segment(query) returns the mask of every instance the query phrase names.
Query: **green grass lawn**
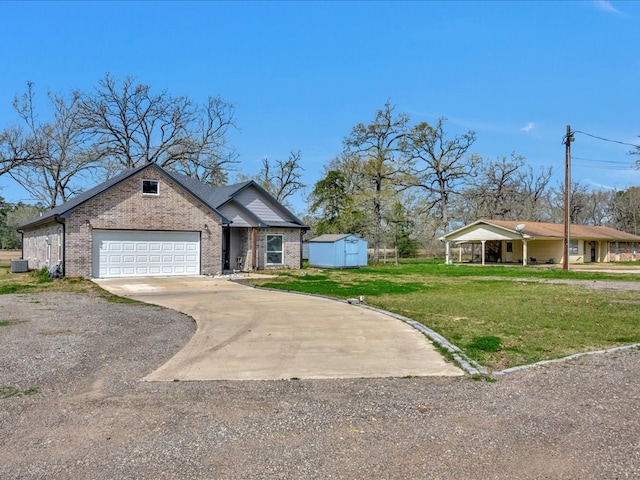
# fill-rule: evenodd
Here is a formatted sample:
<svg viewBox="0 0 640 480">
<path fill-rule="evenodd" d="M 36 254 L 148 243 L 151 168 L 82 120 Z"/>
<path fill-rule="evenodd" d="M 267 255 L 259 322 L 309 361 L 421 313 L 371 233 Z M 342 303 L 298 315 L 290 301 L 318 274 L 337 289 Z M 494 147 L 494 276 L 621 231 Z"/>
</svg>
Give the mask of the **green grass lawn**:
<svg viewBox="0 0 640 480">
<path fill-rule="evenodd" d="M 487 368 L 495 370 L 561 357 L 575 353 L 640 342 L 640 295 L 637 291 L 593 290 L 577 285 L 563 285 L 540 282 L 551 279 L 640 281 L 637 275 L 578 272 L 565 272 L 556 268 L 484 267 L 412 261 L 398 265 L 381 265 L 352 270 L 323 270 L 307 269 L 302 273 L 286 272 L 274 279 L 251 280 L 254 284 L 272 288 L 326 295 L 339 298 L 365 296 L 367 304 L 400 314 L 420 322 L 441 334 Z"/>
<path fill-rule="evenodd" d="M 87 293 L 98 295 L 108 300 L 116 302 L 121 301 L 128 301 L 128 299 L 122 299 L 103 290 L 94 283 L 88 279 L 76 278 L 50 279 L 46 269 L 21 273 L 11 273 L 11 267 L 10 263 L 4 262 L 0 262 L 0 295 L 5 294 L 17 294 L 43 292 L 47 291 L 64 292 Z"/>
<path fill-rule="evenodd" d="M 636 291 L 593 290 L 577 285 L 560 285 L 541 282 L 554 279 L 640 281 L 640 275 L 580 272 L 576 271 L 565 272 L 556 268 L 491 266 L 445 265 L 440 261 L 408 261 L 398 265 L 382 265 L 350 270 L 310 270 L 282 272 L 278 277 L 252 280 L 253 284 L 279 289 L 320 294 L 343 299 L 365 295 L 367 304 L 400 314 L 420 322 L 444 336 L 485 367 L 496 370 L 577 353 L 640 342 L 640 293 Z M 106 293 L 91 281 L 83 279 L 48 279 L 45 272 L 35 272 L 12 274 L 8 263 L 0 263 L 0 294 L 59 291 L 95 294 L 115 302 L 121 298 Z"/>
</svg>

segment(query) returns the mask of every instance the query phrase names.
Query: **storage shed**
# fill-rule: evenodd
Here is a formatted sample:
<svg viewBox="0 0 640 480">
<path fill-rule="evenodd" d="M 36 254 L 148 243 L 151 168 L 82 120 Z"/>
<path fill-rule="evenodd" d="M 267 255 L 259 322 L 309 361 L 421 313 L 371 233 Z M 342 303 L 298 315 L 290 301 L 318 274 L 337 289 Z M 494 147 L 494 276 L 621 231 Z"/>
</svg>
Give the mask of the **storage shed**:
<svg viewBox="0 0 640 480">
<path fill-rule="evenodd" d="M 309 243 L 309 265 L 313 267 L 338 268 L 353 268 L 363 266 L 367 266 L 367 241 L 352 234 L 325 234 L 310 240 Z"/>
</svg>

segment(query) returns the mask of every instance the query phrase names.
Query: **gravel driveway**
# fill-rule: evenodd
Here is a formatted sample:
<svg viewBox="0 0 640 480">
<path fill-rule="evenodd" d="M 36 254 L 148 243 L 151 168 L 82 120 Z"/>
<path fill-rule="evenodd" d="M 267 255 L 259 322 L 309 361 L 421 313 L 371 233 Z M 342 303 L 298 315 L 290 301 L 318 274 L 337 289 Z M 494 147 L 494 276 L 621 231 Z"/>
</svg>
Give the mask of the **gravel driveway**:
<svg viewBox="0 0 640 480">
<path fill-rule="evenodd" d="M 0 328 L 0 387 L 13 387 L 21 391 L 37 387 L 37 394 L 0 397 L 0 478 L 65 478 L 360 479 L 602 479 L 640 478 L 640 351 L 635 350 L 583 357 L 578 360 L 510 373 L 494 383 L 474 381 L 467 377 L 280 381 L 144 382 L 139 380 L 173 356 L 195 332 L 195 323 L 188 317 L 159 307 L 110 303 L 82 294 L 0 295 L 0 319 L 17 322 Z"/>
</svg>

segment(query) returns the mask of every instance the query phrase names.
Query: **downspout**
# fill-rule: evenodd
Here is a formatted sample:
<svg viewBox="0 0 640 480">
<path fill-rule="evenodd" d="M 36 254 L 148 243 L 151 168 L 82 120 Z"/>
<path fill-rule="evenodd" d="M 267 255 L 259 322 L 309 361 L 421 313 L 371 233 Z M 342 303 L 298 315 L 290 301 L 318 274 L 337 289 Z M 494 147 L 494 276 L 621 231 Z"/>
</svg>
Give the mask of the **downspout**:
<svg viewBox="0 0 640 480">
<path fill-rule="evenodd" d="M 24 231 L 20 229 L 16 229 L 17 232 L 21 234 L 21 259 L 24 259 Z"/>
<path fill-rule="evenodd" d="M 66 226 L 65 222 L 61 221 L 59 215 L 54 215 L 54 221 L 62 226 L 62 259 L 61 268 L 62 276 L 65 277 L 66 263 L 66 230 L 65 226 Z"/>
</svg>

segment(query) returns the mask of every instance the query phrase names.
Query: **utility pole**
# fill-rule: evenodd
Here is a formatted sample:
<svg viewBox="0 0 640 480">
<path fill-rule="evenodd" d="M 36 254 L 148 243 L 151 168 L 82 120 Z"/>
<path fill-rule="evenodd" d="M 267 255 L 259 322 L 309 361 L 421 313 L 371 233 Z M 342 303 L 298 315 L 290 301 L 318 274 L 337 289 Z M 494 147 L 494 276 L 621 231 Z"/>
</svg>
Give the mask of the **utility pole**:
<svg viewBox="0 0 640 480">
<path fill-rule="evenodd" d="M 564 207 L 565 211 L 564 220 L 564 245 L 563 266 L 563 270 L 568 271 L 569 267 L 570 239 L 570 224 L 571 220 L 570 215 L 570 177 L 571 155 L 570 146 L 574 138 L 572 134 L 570 125 L 567 125 L 565 140 L 565 190 Z"/>
</svg>

